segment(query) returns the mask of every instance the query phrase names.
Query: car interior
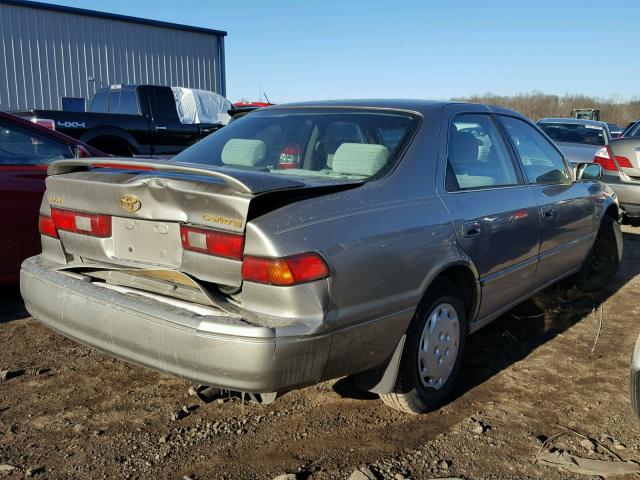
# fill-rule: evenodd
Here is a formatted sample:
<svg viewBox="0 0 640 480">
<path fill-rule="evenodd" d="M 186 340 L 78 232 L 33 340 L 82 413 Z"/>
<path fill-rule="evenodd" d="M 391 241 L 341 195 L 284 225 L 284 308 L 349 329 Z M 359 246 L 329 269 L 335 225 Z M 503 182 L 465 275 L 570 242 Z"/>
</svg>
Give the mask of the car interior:
<svg viewBox="0 0 640 480">
<path fill-rule="evenodd" d="M 504 146 L 494 137 L 497 132 L 493 132 L 480 123 L 473 124 L 458 122 L 454 122 L 450 128 L 446 183 L 446 190 L 451 191 L 485 187 L 513 185 L 518 183 L 513 165 Z"/>
</svg>

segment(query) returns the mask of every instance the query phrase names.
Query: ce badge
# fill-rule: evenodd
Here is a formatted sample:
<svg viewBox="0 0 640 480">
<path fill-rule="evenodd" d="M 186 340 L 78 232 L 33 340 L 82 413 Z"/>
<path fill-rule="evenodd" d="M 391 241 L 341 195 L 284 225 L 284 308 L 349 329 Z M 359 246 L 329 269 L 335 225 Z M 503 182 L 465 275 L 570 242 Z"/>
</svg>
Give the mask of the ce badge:
<svg viewBox="0 0 640 480">
<path fill-rule="evenodd" d="M 131 194 L 126 194 L 121 197 L 120 202 L 125 211 L 131 212 L 135 212 L 141 209 L 141 201 L 139 197 L 135 195 Z"/>
</svg>

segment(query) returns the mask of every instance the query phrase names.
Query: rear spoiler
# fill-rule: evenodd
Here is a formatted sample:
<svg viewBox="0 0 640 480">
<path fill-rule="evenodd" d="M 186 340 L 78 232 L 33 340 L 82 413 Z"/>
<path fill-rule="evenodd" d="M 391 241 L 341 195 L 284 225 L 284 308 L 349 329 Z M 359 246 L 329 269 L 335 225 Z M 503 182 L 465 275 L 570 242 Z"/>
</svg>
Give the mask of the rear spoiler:
<svg viewBox="0 0 640 480">
<path fill-rule="evenodd" d="M 227 186 L 237 192 L 245 194 L 255 194 L 278 190 L 305 187 L 303 182 L 268 174 L 263 172 L 235 170 L 229 173 L 215 167 L 211 167 L 195 164 L 171 162 L 143 161 L 131 159 L 97 158 L 80 158 L 78 159 L 68 159 L 55 161 L 50 164 L 47 171 L 48 175 L 60 175 L 92 168 L 106 168 L 128 170 L 158 171 L 162 172 L 188 174 L 210 177 L 224 181 Z"/>
</svg>

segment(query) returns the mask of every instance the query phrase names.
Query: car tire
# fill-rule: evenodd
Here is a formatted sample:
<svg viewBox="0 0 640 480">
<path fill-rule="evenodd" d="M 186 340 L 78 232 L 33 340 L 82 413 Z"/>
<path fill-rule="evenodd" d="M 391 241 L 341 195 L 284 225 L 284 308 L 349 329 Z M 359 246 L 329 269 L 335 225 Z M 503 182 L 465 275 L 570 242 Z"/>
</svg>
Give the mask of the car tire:
<svg viewBox="0 0 640 480">
<path fill-rule="evenodd" d="M 429 289 L 420 304 L 408 329 L 394 389 L 391 393 L 379 395 L 384 403 L 397 410 L 412 414 L 419 414 L 432 411 L 444 405 L 449 399 L 460 370 L 468 331 L 466 313 L 462 295 L 450 281 L 438 279 Z"/>
<path fill-rule="evenodd" d="M 576 277 L 576 286 L 581 290 L 587 292 L 595 292 L 605 287 L 613 277 L 617 271 L 622 259 L 623 249 L 623 239 L 620 225 L 615 219 L 606 214 L 603 219 L 594 244 L 589 254 L 583 263 L 580 273 Z"/>
</svg>

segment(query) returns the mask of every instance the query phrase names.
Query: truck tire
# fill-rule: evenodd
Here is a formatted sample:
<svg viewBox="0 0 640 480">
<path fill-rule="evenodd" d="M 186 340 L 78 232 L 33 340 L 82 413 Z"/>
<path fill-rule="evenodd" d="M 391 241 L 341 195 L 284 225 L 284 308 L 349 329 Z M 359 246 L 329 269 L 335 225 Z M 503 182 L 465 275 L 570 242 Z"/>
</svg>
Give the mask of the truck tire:
<svg viewBox="0 0 640 480">
<path fill-rule="evenodd" d="M 420 414 L 435 410 L 446 403 L 449 399 L 460 370 L 468 331 L 466 313 L 462 295 L 450 281 L 438 278 L 429 289 L 420 304 L 408 329 L 394 391 L 380 396 L 384 403 L 397 410 L 412 414 Z"/>
<path fill-rule="evenodd" d="M 593 246 L 589 254 L 585 260 L 578 275 L 576 277 L 576 286 L 581 290 L 587 292 L 595 292 L 605 287 L 613 277 L 617 271 L 622 259 L 623 249 L 623 239 L 620 224 L 611 216 L 605 215 L 602 220 L 600 228 Z"/>
<path fill-rule="evenodd" d="M 97 137 L 89 142 L 90 145 L 106 153 L 117 156 L 126 157 L 132 157 L 134 154 L 134 150 L 130 144 L 121 138 L 115 137 Z"/>
</svg>

